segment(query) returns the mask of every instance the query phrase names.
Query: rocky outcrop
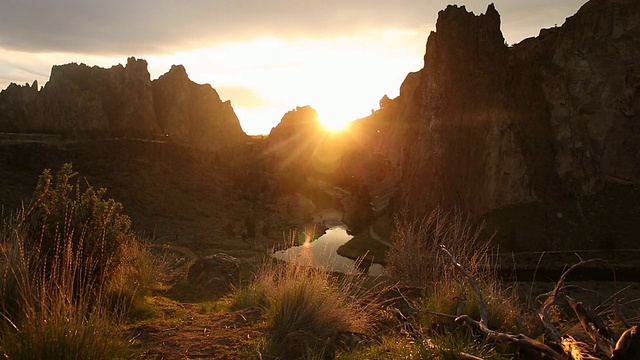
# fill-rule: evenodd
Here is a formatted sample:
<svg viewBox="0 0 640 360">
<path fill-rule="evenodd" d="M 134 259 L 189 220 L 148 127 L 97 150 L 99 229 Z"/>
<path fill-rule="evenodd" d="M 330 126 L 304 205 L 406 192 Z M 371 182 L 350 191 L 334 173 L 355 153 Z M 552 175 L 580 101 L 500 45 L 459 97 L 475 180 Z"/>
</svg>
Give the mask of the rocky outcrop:
<svg viewBox="0 0 640 360">
<path fill-rule="evenodd" d="M 322 128 L 316 110 L 309 106 L 298 107 L 286 113 L 277 126 L 272 129 L 267 139 L 267 153 L 274 159 L 276 168 L 280 170 L 289 170 L 306 172 L 313 155 L 318 152 L 318 148 L 322 142 L 326 133 Z"/>
<path fill-rule="evenodd" d="M 597 192 L 609 179 L 640 184 L 640 102 L 638 98 L 640 87 L 640 4 L 636 1 L 593 0 L 586 4 L 560 28 L 542 30 L 539 36 L 508 48 L 500 31 L 500 16 L 492 4 L 483 15 L 476 16 L 462 7 L 450 6 L 439 13 L 436 29 L 428 38 L 423 70 L 409 75 L 402 86 L 400 96 L 388 102 L 389 130 L 377 146 L 402 168 L 400 186 L 413 208 L 458 207 L 479 214 L 508 205 L 540 200 L 556 200 L 566 197 L 579 197 Z"/>
<path fill-rule="evenodd" d="M 108 69 L 74 63 L 52 67 L 50 81 L 39 91 L 36 84 L 21 86 L 12 84 L 0 93 L 0 131 L 11 132 L 59 134 L 72 138 L 93 138 L 126 137 L 153 138 L 159 134 L 174 136 L 177 141 L 207 148 L 212 148 L 236 141 L 243 141 L 245 136 L 229 102 L 223 104 L 215 91 L 208 85 L 198 85 L 189 80 L 183 67 L 174 67 L 170 73 L 152 83 L 146 60 L 128 58 L 126 66 L 118 65 Z"/>
<path fill-rule="evenodd" d="M 180 142 L 188 142 L 202 148 L 210 148 L 235 143 L 246 139 L 246 135 L 242 130 L 238 119 L 231 105 L 230 101 L 222 102 L 217 92 L 208 84 L 203 85 L 197 84 L 189 79 L 184 67 L 180 65 L 174 65 L 169 72 L 152 82 L 155 111 L 161 131 L 166 134 L 170 134 L 173 139 Z"/>
</svg>

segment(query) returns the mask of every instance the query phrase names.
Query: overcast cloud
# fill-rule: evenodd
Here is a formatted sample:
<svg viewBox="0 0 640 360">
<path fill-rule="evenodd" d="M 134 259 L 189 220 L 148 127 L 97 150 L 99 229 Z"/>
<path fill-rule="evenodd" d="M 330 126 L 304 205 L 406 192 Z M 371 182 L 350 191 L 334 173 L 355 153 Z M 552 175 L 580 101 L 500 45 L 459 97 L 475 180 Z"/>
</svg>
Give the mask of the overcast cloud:
<svg viewBox="0 0 640 360">
<path fill-rule="evenodd" d="M 438 11 L 445 7 L 450 1 L 408 0 L 230 0 L 222 1 L 200 0 L 121 0 L 99 1 L 73 0 L 2 0 L 0 7 L 0 46 L 9 49 L 31 52 L 69 52 L 124 56 L 135 53 L 158 54 L 195 48 L 217 43 L 250 39 L 259 36 L 294 37 L 326 37 L 351 34 L 370 29 L 387 28 L 425 30 L 425 37 L 435 24 Z M 494 2 L 502 17 L 508 41 L 519 41 L 522 37 L 536 35 L 539 28 L 562 24 L 565 17 L 574 13 L 585 0 L 539 0 L 533 1 L 503 0 Z M 465 2 L 468 9 L 478 13 L 486 9 L 487 1 L 470 0 Z"/>
</svg>

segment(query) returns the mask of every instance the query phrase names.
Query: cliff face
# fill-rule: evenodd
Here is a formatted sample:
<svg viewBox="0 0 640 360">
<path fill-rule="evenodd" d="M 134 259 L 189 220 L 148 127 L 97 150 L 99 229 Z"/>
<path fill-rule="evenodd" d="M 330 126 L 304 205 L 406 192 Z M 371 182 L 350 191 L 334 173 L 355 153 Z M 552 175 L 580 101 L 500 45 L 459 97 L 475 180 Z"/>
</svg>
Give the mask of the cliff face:
<svg viewBox="0 0 640 360">
<path fill-rule="evenodd" d="M 36 82 L 31 86 L 20 86 L 13 84 L 0 93 L 0 131 L 61 134 L 73 138 L 133 137 L 151 138 L 159 134 L 168 134 L 178 141 L 206 148 L 213 148 L 219 145 L 243 140 L 245 135 L 229 103 L 223 103 L 215 91 L 209 85 L 198 85 L 189 80 L 183 67 L 174 67 L 182 70 L 182 75 L 176 76 L 173 70 L 162 78 L 151 83 L 146 61 L 129 58 L 126 66 L 118 65 L 107 69 L 75 63 L 53 67 L 49 81 L 42 90 L 38 91 Z"/>
<path fill-rule="evenodd" d="M 389 113 L 390 130 L 378 147 L 401 166 L 400 185 L 414 208 L 457 206 L 477 214 L 508 205 L 538 200 L 556 200 L 564 196 L 577 197 L 597 192 L 607 180 L 615 179 L 640 184 L 640 118 L 638 97 L 640 73 L 640 4 L 636 1 L 597 0 L 589 2 L 560 28 L 543 30 L 537 38 L 528 39 L 512 47 L 505 45 L 500 29 L 500 16 L 492 4 L 483 15 L 476 16 L 462 7 L 450 6 L 439 13 L 436 31 L 429 36 L 422 70 L 407 77 Z"/>
</svg>

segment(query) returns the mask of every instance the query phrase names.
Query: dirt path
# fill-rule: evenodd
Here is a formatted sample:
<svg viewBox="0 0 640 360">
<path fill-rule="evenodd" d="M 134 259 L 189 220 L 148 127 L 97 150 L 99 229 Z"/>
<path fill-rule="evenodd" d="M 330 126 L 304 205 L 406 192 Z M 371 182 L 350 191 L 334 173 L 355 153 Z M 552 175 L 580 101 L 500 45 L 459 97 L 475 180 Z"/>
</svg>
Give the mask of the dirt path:
<svg viewBox="0 0 640 360">
<path fill-rule="evenodd" d="M 154 297 L 153 301 L 162 309 L 162 315 L 155 320 L 147 321 L 142 325 L 134 326 L 128 330 L 129 342 L 133 351 L 138 354 L 140 359 L 163 359 L 167 360 L 188 359 L 244 359 L 256 357 L 257 354 L 251 354 L 252 343 L 263 337 L 265 333 L 262 311 L 256 307 L 228 313 L 219 313 L 207 314 L 201 304 L 183 304 L 159 297 Z"/>
</svg>

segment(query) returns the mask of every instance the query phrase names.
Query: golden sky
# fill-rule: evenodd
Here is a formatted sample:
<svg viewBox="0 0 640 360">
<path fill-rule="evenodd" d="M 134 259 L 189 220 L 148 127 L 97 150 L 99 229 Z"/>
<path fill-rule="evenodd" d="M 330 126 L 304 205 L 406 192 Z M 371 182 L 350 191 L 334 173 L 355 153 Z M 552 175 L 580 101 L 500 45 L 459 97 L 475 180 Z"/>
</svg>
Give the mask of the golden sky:
<svg viewBox="0 0 640 360">
<path fill-rule="evenodd" d="M 152 80 L 158 78 L 174 64 L 184 65 L 191 79 L 198 83 L 210 83 L 224 100 L 230 100 L 247 134 L 267 134 L 286 112 L 298 106 L 310 105 L 317 110 L 322 121 L 334 126 L 370 114 L 384 94 L 395 98 L 406 73 L 421 69 L 428 34 L 434 30 L 438 12 L 446 7 L 451 1 L 433 0 L 349 0 L 134 0 L 89 1 L 85 0 L 1 0 L 0 5 L 0 88 L 4 88 L 11 82 L 30 83 L 37 79 L 41 86 L 46 83 L 52 65 L 75 62 L 108 67 L 125 62 L 128 56 L 147 59 Z M 516 43 L 527 37 L 536 36 L 540 29 L 562 24 L 565 18 L 574 14 L 586 0 L 496 0 L 495 5 L 502 18 L 502 30 L 507 43 Z M 457 3 L 478 14 L 486 11 L 487 1 L 471 0 Z"/>
</svg>

